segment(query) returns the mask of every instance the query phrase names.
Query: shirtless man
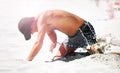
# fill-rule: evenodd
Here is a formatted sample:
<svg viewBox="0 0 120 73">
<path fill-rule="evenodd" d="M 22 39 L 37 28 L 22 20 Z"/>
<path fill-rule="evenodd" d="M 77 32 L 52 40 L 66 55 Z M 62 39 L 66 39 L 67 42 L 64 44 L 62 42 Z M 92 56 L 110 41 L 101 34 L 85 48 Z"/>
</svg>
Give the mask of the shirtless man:
<svg viewBox="0 0 120 73">
<path fill-rule="evenodd" d="M 60 10 L 49 10 L 44 12 L 43 12 L 37 17 L 26 17 L 21 19 L 18 25 L 18 27 L 20 31 L 24 36 L 26 40 L 29 40 L 31 38 L 31 34 L 35 33 L 33 32 L 38 32 L 37 40 L 36 41 L 29 56 L 28 55 L 28 60 L 31 61 L 32 61 L 37 54 L 40 50 L 42 47 L 45 34 L 48 34 L 49 37 L 52 42 L 50 48 L 51 51 L 57 46 L 55 45 L 60 43 L 57 43 L 57 39 L 55 30 L 57 30 L 67 35 L 68 36 L 68 40 L 63 42 L 60 47 L 58 52 L 54 58 L 52 59 L 59 58 L 60 58 L 70 54 L 74 52 L 77 48 L 82 47 L 82 48 L 86 48 L 91 45 L 96 43 L 96 35 L 93 27 L 90 23 L 79 17 L 73 14 L 66 11 Z"/>
</svg>

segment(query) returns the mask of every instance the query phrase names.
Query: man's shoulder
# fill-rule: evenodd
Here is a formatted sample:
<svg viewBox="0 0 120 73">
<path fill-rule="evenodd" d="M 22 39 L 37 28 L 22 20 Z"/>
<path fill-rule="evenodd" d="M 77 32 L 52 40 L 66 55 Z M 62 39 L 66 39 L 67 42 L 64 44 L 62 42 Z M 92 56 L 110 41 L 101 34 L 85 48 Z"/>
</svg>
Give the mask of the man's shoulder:
<svg viewBox="0 0 120 73">
<path fill-rule="evenodd" d="M 49 16 L 53 15 L 53 10 L 47 10 L 41 13 L 41 14 L 45 16 Z"/>
<path fill-rule="evenodd" d="M 38 16 L 41 16 L 50 17 L 48 16 L 52 17 L 50 16 L 55 17 L 61 15 L 61 16 L 70 15 L 72 14 L 68 12 L 67 11 L 55 9 L 56 10 L 46 10 L 40 13 Z"/>
</svg>

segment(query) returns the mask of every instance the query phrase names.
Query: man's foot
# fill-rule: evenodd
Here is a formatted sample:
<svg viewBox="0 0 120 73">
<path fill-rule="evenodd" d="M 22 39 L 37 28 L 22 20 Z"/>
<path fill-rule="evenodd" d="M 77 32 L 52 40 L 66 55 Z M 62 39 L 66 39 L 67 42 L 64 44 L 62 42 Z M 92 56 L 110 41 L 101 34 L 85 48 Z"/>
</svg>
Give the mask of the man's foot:
<svg viewBox="0 0 120 73">
<path fill-rule="evenodd" d="M 100 53 L 97 49 L 94 48 L 94 46 L 90 46 L 92 47 L 89 47 L 89 49 L 86 50 L 91 54 Z"/>
</svg>

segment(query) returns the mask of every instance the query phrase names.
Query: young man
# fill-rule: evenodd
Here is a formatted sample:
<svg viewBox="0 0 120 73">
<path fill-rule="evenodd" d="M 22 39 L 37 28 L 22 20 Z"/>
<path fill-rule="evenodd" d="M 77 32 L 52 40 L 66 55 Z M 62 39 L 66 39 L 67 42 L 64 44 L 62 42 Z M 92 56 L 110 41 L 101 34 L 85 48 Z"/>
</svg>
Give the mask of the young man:
<svg viewBox="0 0 120 73">
<path fill-rule="evenodd" d="M 31 61 L 32 61 L 37 54 L 40 50 L 42 47 L 45 34 L 48 34 L 49 37 L 52 42 L 50 48 L 51 51 L 57 46 L 55 45 L 60 43 L 57 43 L 57 39 L 55 30 L 57 30 L 67 35 L 68 36 L 68 40 L 63 42 L 60 47 L 58 52 L 54 58 L 52 59 L 60 58 L 70 54 L 74 52 L 77 48 L 81 47 L 84 48 L 88 48 L 86 47 L 96 43 L 96 35 L 93 27 L 90 23 L 79 17 L 71 13 L 61 10 L 49 10 L 47 11 L 46 11 L 42 13 L 37 17 L 28 17 L 21 19 L 18 25 L 18 27 L 20 31 L 24 36 L 26 40 L 29 40 L 31 38 L 31 34 L 35 33 L 33 32 L 38 32 L 37 40 L 36 41 L 29 56 L 28 55 L 28 60 Z"/>
</svg>

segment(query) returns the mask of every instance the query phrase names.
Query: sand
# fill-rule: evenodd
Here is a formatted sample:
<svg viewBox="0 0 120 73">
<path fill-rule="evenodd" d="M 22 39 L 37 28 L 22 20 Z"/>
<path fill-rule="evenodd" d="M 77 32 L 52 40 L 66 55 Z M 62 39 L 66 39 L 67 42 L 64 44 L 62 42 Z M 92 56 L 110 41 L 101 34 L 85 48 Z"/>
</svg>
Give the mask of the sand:
<svg viewBox="0 0 120 73">
<path fill-rule="evenodd" d="M 51 73 L 49 72 L 56 73 L 68 73 L 66 72 L 73 73 L 95 73 L 93 72 L 98 73 L 119 73 L 120 71 L 120 57 L 119 55 L 111 54 L 105 54 L 107 55 L 99 54 L 93 54 L 95 55 L 88 56 L 84 58 L 78 59 L 76 59 L 72 61 L 67 62 L 58 60 L 59 61 L 49 62 L 45 62 L 35 61 L 30 62 L 18 59 L 17 60 L 13 59 L 6 60 L 0 61 L 0 63 L 2 63 L 1 67 L 0 68 L 0 72 L 3 73 L 39 73 L 37 72 L 44 73 Z"/>
<path fill-rule="evenodd" d="M 120 28 L 120 19 L 119 18 L 111 19 L 113 20 L 108 19 L 108 15 L 100 8 L 95 7 L 95 6 L 94 2 L 90 2 L 90 0 L 72 0 L 68 2 L 68 0 L 61 1 L 55 0 L 35 0 L 9 0 L 11 1 L 5 0 L 0 1 L 0 10 L 1 8 L 0 15 L 0 20 L 1 18 L 0 25 L 0 73 L 69 73 L 119 73 L 120 71 L 120 56 L 115 54 L 107 54 L 112 51 L 115 52 L 115 51 L 120 52 L 120 44 L 119 40 L 120 34 Z M 31 16 L 36 15 L 42 11 L 44 10 L 48 10 L 49 9 L 62 9 L 74 13 L 92 23 L 92 24 L 95 28 L 96 32 L 98 38 L 103 37 L 108 39 L 108 41 L 101 43 L 101 46 L 107 44 L 107 46 L 109 45 L 109 38 L 108 34 L 111 34 L 110 38 L 115 38 L 110 41 L 115 44 L 110 44 L 110 47 L 109 47 L 105 47 L 105 49 L 104 54 L 95 54 L 87 56 L 86 55 L 86 54 L 81 53 L 83 54 L 78 53 L 72 56 L 62 59 L 64 60 L 59 60 L 52 62 L 50 61 L 50 57 L 51 53 L 48 52 L 50 41 L 47 36 L 45 37 L 44 44 L 41 51 L 39 53 L 35 58 L 33 61 L 27 61 L 26 59 L 29 53 L 30 52 L 34 42 L 35 42 L 37 33 L 32 36 L 31 40 L 27 41 L 25 41 L 23 35 L 18 31 L 17 24 L 20 19 L 25 16 Z M 58 38 L 58 42 L 62 42 L 66 36 L 56 30 Z"/>
</svg>

